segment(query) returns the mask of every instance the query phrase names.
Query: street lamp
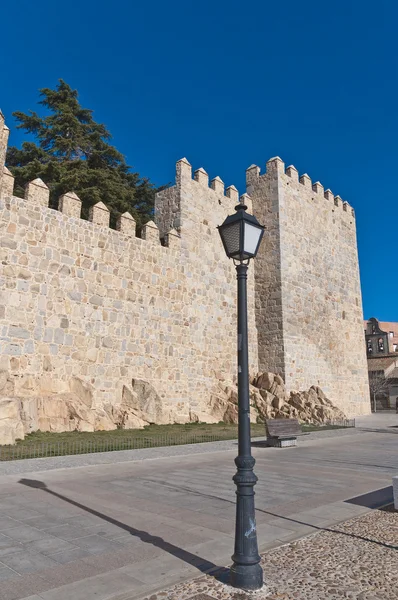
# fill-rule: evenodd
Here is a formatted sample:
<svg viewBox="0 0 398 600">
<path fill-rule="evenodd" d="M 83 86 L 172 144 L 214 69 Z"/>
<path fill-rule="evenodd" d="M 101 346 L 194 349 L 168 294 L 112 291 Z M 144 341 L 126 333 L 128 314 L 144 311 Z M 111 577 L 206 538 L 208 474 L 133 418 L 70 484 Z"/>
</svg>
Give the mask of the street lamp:
<svg viewBox="0 0 398 600">
<path fill-rule="evenodd" d="M 236 213 L 227 217 L 223 224 L 218 227 L 222 242 L 228 258 L 232 258 L 236 267 L 238 287 L 238 328 L 237 348 L 238 362 L 238 454 L 235 460 L 237 471 L 233 479 L 237 487 L 235 542 L 235 550 L 232 557 L 233 563 L 230 575 L 230 583 L 235 587 L 246 590 L 257 590 L 263 586 L 263 576 L 258 549 L 255 514 L 254 495 L 254 486 L 258 480 L 253 471 L 255 460 L 251 454 L 250 413 L 248 355 L 247 296 L 247 274 L 249 260 L 257 255 L 264 230 L 255 217 L 246 213 L 247 208 L 241 199 L 241 203 L 235 207 Z"/>
</svg>

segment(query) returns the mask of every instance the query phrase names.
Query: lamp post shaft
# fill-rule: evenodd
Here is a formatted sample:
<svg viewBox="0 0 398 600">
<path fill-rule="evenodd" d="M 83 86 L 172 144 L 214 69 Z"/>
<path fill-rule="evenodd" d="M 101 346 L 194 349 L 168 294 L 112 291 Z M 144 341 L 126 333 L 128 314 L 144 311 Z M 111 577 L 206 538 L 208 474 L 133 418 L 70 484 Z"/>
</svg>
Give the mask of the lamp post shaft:
<svg viewBox="0 0 398 600">
<path fill-rule="evenodd" d="M 247 264 L 238 264 L 236 268 L 238 289 L 238 449 L 238 455 L 235 461 L 237 471 L 233 479 L 237 487 L 235 543 L 235 549 L 232 559 L 234 563 L 231 569 L 230 583 L 234 586 L 246 590 L 253 590 L 260 589 L 263 584 L 263 576 L 258 549 L 255 514 L 254 495 L 254 487 L 258 479 L 253 471 L 255 461 L 251 454 L 250 412 L 248 353 L 247 295 Z"/>
</svg>

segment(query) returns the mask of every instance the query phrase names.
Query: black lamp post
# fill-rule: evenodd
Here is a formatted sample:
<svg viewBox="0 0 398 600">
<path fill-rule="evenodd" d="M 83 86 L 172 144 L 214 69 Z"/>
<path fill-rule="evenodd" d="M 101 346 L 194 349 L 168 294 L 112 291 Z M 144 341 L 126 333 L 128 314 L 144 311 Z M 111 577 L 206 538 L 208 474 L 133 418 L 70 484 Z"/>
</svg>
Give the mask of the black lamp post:
<svg viewBox="0 0 398 600">
<path fill-rule="evenodd" d="M 238 455 L 235 460 L 237 471 L 233 479 L 237 487 L 235 550 L 232 558 L 234 562 L 231 569 L 230 582 L 233 586 L 246 590 L 257 590 L 263 586 L 263 574 L 260 564 L 257 539 L 254 498 L 254 486 L 258 480 L 253 471 L 255 460 L 251 454 L 250 413 L 248 355 L 247 296 L 247 275 L 249 259 L 256 256 L 265 228 L 260 225 L 255 217 L 246 213 L 247 207 L 242 203 L 235 207 L 236 213 L 227 217 L 223 224 L 218 228 L 224 248 L 228 257 L 233 259 L 236 267 L 238 286 L 238 337 L 237 342 L 238 370 Z"/>
</svg>

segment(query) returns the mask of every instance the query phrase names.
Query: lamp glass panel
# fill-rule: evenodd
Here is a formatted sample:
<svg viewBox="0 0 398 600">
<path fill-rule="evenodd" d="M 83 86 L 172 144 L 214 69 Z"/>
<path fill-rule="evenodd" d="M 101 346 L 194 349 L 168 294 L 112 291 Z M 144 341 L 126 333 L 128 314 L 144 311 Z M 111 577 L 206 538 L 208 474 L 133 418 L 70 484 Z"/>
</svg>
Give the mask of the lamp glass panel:
<svg viewBox="0 0 398 600">
<path fill-rule="evenodd" d="M 222 228 L 221 227 L 220 231 L 226 250 L 228 256 L 234 254 L 239 253 L 240 249 L 240 222 L 237 222 Z"/>
<path fill-rule="evenodd" d="M 246 222 L 245 224 L 244 243 L 244 252 L 255 257 L 257 249 L 262 230 L 262 229 Z"/>
</svg>

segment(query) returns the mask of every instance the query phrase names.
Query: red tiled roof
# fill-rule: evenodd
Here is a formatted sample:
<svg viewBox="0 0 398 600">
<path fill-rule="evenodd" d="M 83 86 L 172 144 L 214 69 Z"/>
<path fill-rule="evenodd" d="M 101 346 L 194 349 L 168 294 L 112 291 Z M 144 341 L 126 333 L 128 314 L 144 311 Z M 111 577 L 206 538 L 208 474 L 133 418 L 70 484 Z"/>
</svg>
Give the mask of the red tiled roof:
<svg viewBox="0 0 398 600">
<path fill-rule="evenodd" d="M 395 366 L 398 367 L 398 356 L 393 356 L 389 355 L 389 356 L 374 358 L 368 358 L 367 363 L 368 361 L 368 371 L 385 371 L 395 363 Z"/>
</svg>

